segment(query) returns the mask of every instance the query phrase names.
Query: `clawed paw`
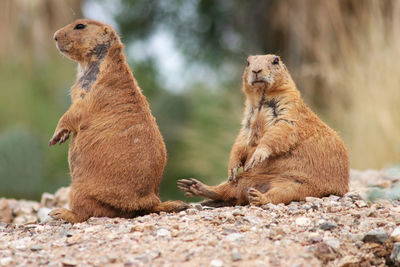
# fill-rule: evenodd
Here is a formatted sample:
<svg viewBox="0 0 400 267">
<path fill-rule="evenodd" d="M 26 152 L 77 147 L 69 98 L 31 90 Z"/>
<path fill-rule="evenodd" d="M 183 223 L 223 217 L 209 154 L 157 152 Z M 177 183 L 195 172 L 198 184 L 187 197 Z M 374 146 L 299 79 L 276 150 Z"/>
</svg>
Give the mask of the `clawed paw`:
<svg viewBox="0 0 400 267">
<path fill-rule="evenodd" d="M 58 143 L 61 144 L 65 142 L 69 137 L 70 135 L 70 131 L 66 129 L 61 129 L 63 130 L 58 131 L 52 138 L 49 142 L 49 146 L 50 146 L 54 145 Z"/>
<path fill-rule="evenodd" d="M 232 182 L 236 183 L 237 182 L 238 172 L 238 171 L 241 166 L 241 164 L 238 164 L 233 167 L 229 169 L 228 174 L 228 182 Z"/>
<path fill-rule="evenodd" d="M 253 168 L 265 160 L 271 155 L 270 151 L 265 147 L 262 146 L 257 148 L 250 159 L 246 164 L 244 168 L 244 171 L 248 171 L 249 169 Z"/>
<path fill-rule="evenodd" d="M 248 198 L 249 202 L 251 205 L 260 206 L 264 204 L 265 204 L 264 198 L 262 193 L 256 189 L 252 188 L 249 188 L 248 193 Z"/>
<path fill-rule="evenodd" d="M 204 185 L 199 181 L 195 179 L 182 179 L 177 182 L 178 186 L 179 189 L 185 193 L 185 196 L 193 197 L 202 195 L 202 188 Z"/>
<path fill-rule="evenodd" d="M 65 213 L 66 215 L 69 211 L 67 209 L 63 208 L 58 208 L 53 210 L 49 213 L 49 217 L 50 216 L 54 219 L 64 219 L 65 217 Z"/>
</svg>

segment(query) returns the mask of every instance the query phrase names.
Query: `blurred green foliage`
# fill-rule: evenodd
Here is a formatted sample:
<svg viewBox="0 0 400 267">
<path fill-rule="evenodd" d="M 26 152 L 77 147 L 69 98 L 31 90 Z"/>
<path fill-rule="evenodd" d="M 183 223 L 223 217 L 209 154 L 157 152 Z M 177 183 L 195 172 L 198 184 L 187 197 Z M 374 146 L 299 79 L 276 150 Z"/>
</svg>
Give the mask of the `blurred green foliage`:
<svg viewBox="0 0 400 267">
<path fill-rule="evenodd" d="M 0 176 L 7 179 L 0 179 L 0 194 L 10 197 L 14 191 L 18 193 L 17 197 L 34 197 L 33 192 L 37 192 L 42 189 L 41 187 L 44 183 L 44 175 L 45 165 L 43 148 L 40 144 L 39 139 L 27 129 L 21 128 L 17 128 L 13 129 L 9 129 L 0 135 Z"/>
<path fill-rule="evenodd" d="M 68 184 L 70 179 L 68 173 L 68 164 L 66 158 L 68 147 L 63 146 L 50 150 L 47 145 L 58 119 L 70 104 L 68 92 L 69 86 L 74 78 L 72 65 L 66 64 L 60 60 L 56 60 L 48 64 L 40 65 L 24 64 L 15 65 L 11 63 L 2 65 L 0 69 L 0 99 L 2 99 L 0 107 L 0 123 L 1 127 L 0 136 L 0 194 L 8 197 L 29 198 L 38 199 L 43 191 L 54 191 L 62 185 Z"/>
</svg>

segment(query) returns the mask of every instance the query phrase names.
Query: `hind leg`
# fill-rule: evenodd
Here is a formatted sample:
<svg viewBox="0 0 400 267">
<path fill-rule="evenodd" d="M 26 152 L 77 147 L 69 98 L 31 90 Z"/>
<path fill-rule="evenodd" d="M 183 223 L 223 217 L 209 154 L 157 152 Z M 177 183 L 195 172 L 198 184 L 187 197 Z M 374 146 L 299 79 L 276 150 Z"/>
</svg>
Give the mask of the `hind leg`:
<svg viewBox="0 0 400 267">
<path fill-rule="evenodd" d="M 155 206 L 151 209 L 151 212 L 159 213 L 160 212 L 177 212 L 185 210 L 189 208 L 191 206 L 186 203 L 182 201 L 174 200 L 176 201 L 168 201 L 162 202 Z"/>
<path fill-rule="evenodd" d="M 195 197 L 197 196 L 207 198 L 216 201 L 230 202 L 237 199 L 237 189 L 236 184 L 228 182 L 224 182 L 217 186 L 210 186 L 206 185 L 195 179 L 182 179 L 178 181 L 178 188 L 185 193 L 186 196 Z"/>
<path fill-rule="evenodd" d="M 71 223 L 76 223 L 85 221 L 91 217 L 117 217 L 120 215 L 120 211 L 110 206 L 104 204 L 94 199 L 87 196 L 81 195 L 75 192 L 71 191 L 71 196 L 70 202 L 71 210 L 63 208 L 55 209 L 48 214 L 55 219 L 61 219 L 67 221 Z"/>
<path fill-rule="evenodd" d="M 300 201 L 305 199 L 305 197 L 313 195 L 310 186 L 307 184 L 295 181 L 288 180 L 286 181 L 281 181 L 277 182 L 271 181 L 270 188 L 266 193 L 262 193 L 258 190 L 252 187 L 248 189 L 248 199 L 250 203 L 254 205 L 259 206 L 269 203 L 277 204 L 282 203 L 286 204 L 292 201 Z"/>
</svg>

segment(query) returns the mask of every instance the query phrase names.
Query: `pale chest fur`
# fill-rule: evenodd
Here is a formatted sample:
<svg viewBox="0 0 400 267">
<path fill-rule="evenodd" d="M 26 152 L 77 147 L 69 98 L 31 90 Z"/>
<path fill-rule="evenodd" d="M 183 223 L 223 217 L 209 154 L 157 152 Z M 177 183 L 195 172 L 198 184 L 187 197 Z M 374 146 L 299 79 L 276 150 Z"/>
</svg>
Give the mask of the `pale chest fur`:
<svg viewBox="0 0 400 267">
<path fill-rule="evenodd" d="M 243 132 L 246 142 L 248 146 L 257 146 L 260 140 L 263 136 L 268 134 L 268 132 L 274 125 L 280 121 L 291 122 L 288 113 L 288 108 L 290 104 L 286 103 L 284 99 L 272 98 L 270 99 L 262 99 L 255 105 L 251 105 L 250 103 L 246 103 L 246 107 L 243 121 L 242 122 Z"/>
</svg>

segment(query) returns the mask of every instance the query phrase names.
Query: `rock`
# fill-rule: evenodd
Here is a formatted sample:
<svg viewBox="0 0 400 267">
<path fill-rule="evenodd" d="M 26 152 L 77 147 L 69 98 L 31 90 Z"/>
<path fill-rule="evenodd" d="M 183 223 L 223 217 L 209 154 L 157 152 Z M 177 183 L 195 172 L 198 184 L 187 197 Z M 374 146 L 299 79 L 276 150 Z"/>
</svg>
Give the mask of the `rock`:
<svg viewBox="0 0 400 267">
<path fill-rule="evenodd" d="M 232 215 L 235 216 L 244 216 L 245 215 L 244 212 L 239 209 L 235 209 L 232 211 Z"/>
<path fill-rule="evenodd" d="M 364 235 L 363 240 L 364 242 L 375 243 L 383 244 L 388 238 L 388 234 L 382 229 L 376 229 L 378 230 L 373 230 Z"/>
<path fill-rule="evenodd" d="M 193 205 L 193 206 L 195 209 L 200 211 L 203 210 L 203 206 L 201 204 L 197 203 L 196 203 L 194 204 Z"/>
<path fill-rule="evenodd" d="M 61 262 L 63 267 L 72 267 L 77 265 L 77 261 L 73 259 L 65 259 Z"/>
<path fill-rule="evenodd" d="M 296 225 L 301 226 L 309 226 L 311 224 L 311 220 L 306 217 L 301 217 L 297 218 L 295 222 L 296 222 Z"/>
<path fill-rule="evenodd" d="M 344 197 L 348 197 L 352 199 L 353 201 L 358 200 L 362 200 L 362 198 L 360 194 L 356 192 L 349 192 L 345 194 Z"/>
<path fill-rule="evenodd" d="M 260 219 L 256 218 L 258 217 L 252 216 L 245 216 L 244 215 L 243 220 L 249 222 L 251 224 L 256 224 L 260 222 Z"/>
<path fill-rule="evenodd" d="M 389 189 L 392 185 L 392 181 L 388 180 L 384 180 L 380 181 L 380 182 L 376 184 L 376 186 L 387 189 L 388 187 Z"/>
<path fill-rule="evenodd" d="M 69 199 L 70 187 L 62 187 L 56 191 L 55 196 L 56 206 L 59 207 L 63 207 L 67 208 L 69 204 Z"/>
<path fill-rule="evenodd" d="M 360 261 L 361 260 L 356 257 L 351 255 L 348 255 L 341 259 L 340 260 L 337 265 L 339 267 L 353 267 L 359 266 Z"/>
<path fill-rule="evenodd" d="M 30 247 L 31 251 L 38 251 L 43 249 L 43 246 L 39 244 L 34 244 L 36 245 L 33 245 Z"/>
<path fill-rule="evenodd" d="M 72 232 L 70 232 L 68 228 L 64 228 L 64 227 L 60 229 L 59 234 L 60 237 L 64 237 L 64 236 L 68 238 L 73 236 Z M 89 228 L 85 229 L 86 234 L 87 233 L 92 233 L 96 231 L 91 229 L 96 227 L 91 227 L 93 228 Z"/>
<path fill-rule="evenodd" d="M 223 266 L 223 262 L 221 260 L 217 259 L 213 259 L 210 263 L 210 266 L 215 267 L 221 267 Z"/>
<path fill-rule="evenodd" d="M 231 256 L 233 261 L 240 261 L 242 258 L 241 253 L 236 249 L 235 248 L 232 252 Z"/>
<path fill-rule="evenodd" d="M 159 238 L 165 238 L 170 239 L 171 237 L 171 232 L 169 230 L 165 229 L 159 229 L 158 231 L 157 229 L 156 236 Z"/>
<path fill-rule="evenodd" d="M 335 258 L 335 254 L 330 246 L 329 246 L 325 243 L 319 243 L 315 245 L 311 247 L 310 246 L 310 250 L 314 252 L 314 256 L 315 255 L 320 259 L 324 260 L 325 261 L 329 261 Z"/>
<path fill-rule="evenodd" d="M 43 207 L 51 208 L 55 207 L 56 203 L 56 201 L 55 196 L 49 193 L 46 192 L 42 194 L 40 205 Z"/>
<path fill-rule="evenodd" d="M 44 223 L 50 221 L 51 219 L 50 215 L 49 217 L 49 211 L 50 213 L 51 209 L 46 207 L 41 207 L 43 208 L 40 208 L 37 214 L 40 223 Z"/>
<path fill-rule="evenodd" d="M 13 258 L 11 257 L 4 257 L 6 258 L 1 258 L 0 261 L 0 265 L 3 266 L 11 266 L 14 262 Z"/>
<path fill-rule="evenodd" d="M 37 216 L 33 215 L 21 215 L 14 218 L 13 223 L 17 225 L 28 224 L 33 224 L 37 222 L 38 220 Z"/>
<path fill-rule="evenodd" d="M 329 230 L 333 229 L 337 227 L 337 224 L 330 222 L 324 222 L 326 223 L 322 223 L 319 227 L 321 229 L 325 230 Z"/>
<path fill-rule="evenodd" d="M 333 237 L 327 237 L 329 238 L 324 238 L 324 243 L 328 245 L 330 247 L 336 250 L 340 248 L 340 241 L 337 239 Z"/>
<path fill-rule="evenodd" d="M 306 197 L 305 200 L 307 202 L 321 203 L 323 201 L 319 198 L 313 197 Z"/>
<path fill-rule="evenodd" d="M 173 237 L 177 237 L 179 235 L 179 231 L 175 229 L 174 228 L 171 232 L 171 236 Z"/>
<path fill-rule="evenodd" d="M 356 200 L 358 201 L 355 201 L 356 206 L 360 208 L 367 207 L 368 207 L 367 203 L 365 201 L 361 200 Z"/>
<path fill-rule="evenodd" d="M 315 233 L 310 233 L 308 237 L 308 238 L 312 243 L 316 243 L 324 241 L 323 240 L 323 239 L 318 233 L 314 232 Z"/>
<path fill-rule="evenodd" d="M 398 242 L 394 244 L 393 247 L 390 257 L 390 260 L 393 262 L 394 266 L 400 267 L 400 242 Z"/>
<path fill-rule="evenodd" d="M 70 233 L 67 237 L 66 242 L 68 245 L 71 245 L 75 244 L 80 243 L 81 239 L 82 241 L 82 236 L 80 234 L 76 234 L 72 235 Z M 112 238 L 106 238 L 110 240 Z"/>
<path fill-rule="evenodd" d="M 225 240 L 232 242 L 242 240 L 244 237 L 244 235 L 239 233 L 232 233 L 230 234 L 225 237 Z"/>
<path fill-rule="evenodd" d="M 375 170 L 369 169 L 371 170 L 367 170 L 363 171 L 362 176 L 365 177 L 368 182 L 368 185 L 372 186 L 376 185 L 377 181 L 381 181 L 383 177 L 383 172 L 382 172 L 379 170 Z"/>
<path fill-rule="evenodd" d="M 392 240 L 396 242 L 400 242 L 400 226 L 396 228 L 395 228 L 391 234 L 390 236 Z"/>
<path fill-rule="evenodd" d="M 296 211 L 300 210 L 295 206 L 289 206 L 289 211 L 290 211 L 294 214 L 298 212 Z"/>
<path fill-rule="evenodd" d="M 12 211 L 8 203 L 7 199 L 3 198 L 1 198 L 0 201 L 0 222 L 9 223 L 13 222 L 12 221 Z"/>
<path fill-rule="evenodd" d="M 185 211 L 186 213 L 186 214 L 190 215 L 194 215 L 198 213 L 198 210 L 193 208 L 190 208 Z"/>
<path fill-rule="evenodd" d="M 25 215 L 29 215 L 33 213 L 33 207 L 30 205 L 25 201 L 19 201 L 13 205 L 12 210 L 16 217 L 22 216 Z"/>
</svg>

